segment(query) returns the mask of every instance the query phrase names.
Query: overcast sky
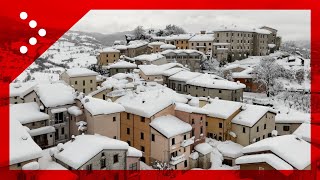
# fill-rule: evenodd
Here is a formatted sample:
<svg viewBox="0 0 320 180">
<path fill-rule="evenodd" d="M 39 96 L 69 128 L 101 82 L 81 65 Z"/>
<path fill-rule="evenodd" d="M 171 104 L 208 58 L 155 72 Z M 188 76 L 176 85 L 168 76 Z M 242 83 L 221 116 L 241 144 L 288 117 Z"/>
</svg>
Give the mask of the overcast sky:
<svg viewBox="0 0 320 180">
<path fill-rule="evenodd" d="M 310 40 L 310 10 L 264 10 L 266 11 L 258 10 L 255 11 L 251 10 L 205 10 L 152 10 L 95 10 L 87 13 L 72 29 L 73 30 L 92 32 L 98 32 L 106 34 L 131 30 L 135 28 L 136 26 L 141 25 L 145 28 L 159 28 L 163 29 L 167 24 L 174 24 L 182 27 L 189 32 L 198 32 L 202 30 L 212 31 L 214 28 L 218 28 L 224 25 L 229 25 L 233 24 L 238 25 L 243 25 L 253 27 L 259 27 L 265 25 L 278 29 L 278 34 L 285 40 Z"/>
</svg>

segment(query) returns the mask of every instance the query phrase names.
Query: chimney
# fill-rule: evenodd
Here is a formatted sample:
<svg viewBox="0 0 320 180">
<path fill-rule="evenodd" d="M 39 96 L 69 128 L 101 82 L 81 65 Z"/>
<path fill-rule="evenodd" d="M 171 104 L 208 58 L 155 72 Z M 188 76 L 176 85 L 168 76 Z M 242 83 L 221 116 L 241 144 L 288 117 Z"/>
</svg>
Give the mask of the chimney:
<svg viewBox="0 0 320 180">
<path fill-rule="evenodd" d="M 201 34 L 206 34 L 206 31 L 205 30 L 201 30 L 200 33 Z"/>
</svg>

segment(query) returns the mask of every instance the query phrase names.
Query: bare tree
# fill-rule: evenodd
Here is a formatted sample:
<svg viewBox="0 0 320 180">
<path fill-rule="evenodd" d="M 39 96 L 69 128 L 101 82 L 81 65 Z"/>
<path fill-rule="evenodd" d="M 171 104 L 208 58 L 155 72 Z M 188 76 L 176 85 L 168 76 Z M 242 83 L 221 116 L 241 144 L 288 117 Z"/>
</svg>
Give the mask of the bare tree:
<svg viewBox="0 0 320 180">
<path fill-rule="evenodd" d="M 264 89 L 268 97 L 270 96 L 270 92 L 274 90 L 273 87 L 275 84 L 275 80 L 278 76 L 280 67 L 275 63 L 275 59 L 270 57 L 266 57 L 266 58 L 261 59 L 260 63 L 255 67 L 254 72 L 254 81 L 259 84 L 259 89 Z"/>
<path fill-rule="evenodd" d="M 135 37 L 135 39 L 144 39 L 145 37 L 145 31 L 143 27 L 144 26 L 138 26 L 133 30 L 133 34 Z"/>
</svg>

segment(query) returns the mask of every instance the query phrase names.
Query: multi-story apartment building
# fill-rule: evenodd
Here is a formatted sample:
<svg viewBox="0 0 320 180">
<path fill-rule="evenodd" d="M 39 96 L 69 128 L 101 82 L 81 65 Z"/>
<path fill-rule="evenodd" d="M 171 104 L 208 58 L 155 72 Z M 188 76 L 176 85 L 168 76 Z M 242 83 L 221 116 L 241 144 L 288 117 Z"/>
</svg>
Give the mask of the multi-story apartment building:
<svg viewBox="0 0 320 180">
<path fill-rule="evenodd" d="M 275 29 L 267 26 L 263 26 L 259 29 L 264 29 L 270 31 L 271 33 L 268 37 L 268 44 L 271 51 L 272 53 L 275 50 L 279 50 L 281 43 L 281 37 L 277 36 L 277 31 L 279 31 Z"/>
<path fill-rule="evenodd" d="M 83 93 L 87 94 L 91 92 L 96 90 L 97 86 L 97 79 L 98 73 L 94 71 L 84 68 L 71 68 L 73 69 L 68 69 L 64 72 L 61 74 L 60 78 L 75 89 L 75 91 L 83 92 Z"/>
<path fill-rule="evenodd" d="M 189 39 L 189 49 L 191 49 L 199 51 L 203 53 L 208 57 L 210 57 L 212 53 L 212 49 L 214 40 L 214 34 L 206 34 L 205 31 L 201 31 L 203 32 L 194 36 Z"/>
<path fill-rule="evenodd" d="M 272 132 L 275 128 L 275 117 L 276 113 L 269 108 L 264 106 L 259 106 L 246 104 L 241 107 L 241 111 L 232 119 L 232 132 L 234 133 L 235 139 L 234 141 L 244 146 L 251 144 L 272 136 Z"/>
<path fill-rule="evenodd" d="M 151 162 L 156 162 L 154 161 L 169 163 L 173 169 L 178 170 L 186 170 L 190 169 L 189 164 L 190 146 L 193 142 L 193 139 L 191 139 L 190 133 L 192 129 L 191 125 L 185 122 L 174 116 L 170 115 L 161 116 L 156 118 L 150 123 L 151 129 Z"/>
<path fill-rule="evenodd" d="M 87 96 L 84 97 L 80 99 L 82 107 L 83 107 L 84 118 L 87 124 L 86 123 L 87 131 L 85 131 L 89 134 L 98 134 L 109 137 L 115 139 L 120 139 L 120 113 L 124 111 L 125 109 L 119 104 L 100 99 L 95 98 Z"/>
<path fill-rule="evenodd" d="M 167 36 L 165 40 L 166 43 L 169 44 L 175 45 L 177 49 L 189 49 L 189 44 L 188 42 L 190 38 L 194 36 L 193 34 L 178 34 L 180 35 L 175 35 Z"/>
<path fill-rule="evenodd" d="M 63 82 L 54 82 L 56 83 L 38 85 L 35 89 L 36 95 L 37 93 L 36 101 L 40 107 L 41 111 L 49 115 L 49 125 L 55 127 L 55 144 L 67 141 L 70 137 L 69 130 L 69 116 L 67 111 L 69 107 L 73 106 L 75 102 L 75 93 L 73 88 Z"/>
<path fill-rule="evenodd" d="M 97 57 L 97 64 L 100 65 L 108 65 L 109 63 L 113 63 L 118 60 L 120 59 L 120 50 L 113 48 L 110 47 L 103 49 Z"/>
<path fill-rule="evenodd" d="M 276 37 L 276 30 L 266 27 L 250 29 L 251 28 L 226 27 L 224 28 L 215 30 L 214 34 L 213 53 L 212 51 L 213 57 L 215 57 L 220 61 L 226 61 L 231 62 L 238 59 L 238 60 L 246 58 L 250 55 L 253 56 L 264 56 L 269 54 L 272 46 L 270 43 L 274 41 L 274 37 Z"/>
<path fill-rule="evenodd" d="M 217 97 L 220 99 L 232 101 L 242 101 L 243 97 L 243 90 L 245 87 L 245 85 L 241 83 L 237 82 L 232 82 L 224 79 L 218 76 L 211 74 L 203 74 L 201 75 L 196 77 L 186 82 L 187 92 L 187 94 L 198 97 Z"/>
<path fill-rule="evenodd" d="M 167 87 L 168 87 L 174 90 L 179 93 L 184 94 L 188 94 L 186 82 L 196 77 L 201 75 L 201 73 L 197 72 L 183 71 L 177 72 L 179 73 L 174 74 L 168 78 L 168 80 Z"/>
<path fill-rule="evenodd" d="M 127 46 L 127 56 L 132 58 L 143 54 L 149 54 L 151 53 L 151 49 L 148 45 L 148 42 L 140 40 L 136 40 L 134 41 L 130 41 L 128 45 Z"/>
<path fill-rule="evenodd" d="M 155 41 L 150 43 L 147 45 L 151 47 L 151 51 L 152 53 L 156 53 L 161 52 L 161 50 L 160 46 L 166 44 L 163 42 L 159 41 Z"/>
<path fill-rule="evenodd" d="M 195 72 L 199 72 L 201 71 L 201 67 L 200 65 L 202 60 L 206 59 L 206 55 L 203 53 L 199 51 L 190 49 L 180 49 L 182 50 L 176 49 L 178 50 L 166 50 L 161 53 L 161 54 L 165 56 L 168 62 L 176 62 L 181 64 L 185 67 L 191 69 L 189 70 Z"/>
<path fill-rule="evenodd" d="M 40 108 L 36 102 L 30 102 L 28 103 L 24 103 L 12 105 L 10 107 L 10 118 L 17 120 L 24 126 L 28 128 L 28 132 L 31 136 L 34 141 L 42 148 L 47 148 L 53 146 L 55 143 L 55 128 L 52 126 L 50 126 L 49 119 L 49 115 L 42 112 L 40 112 Z"/>
</svg>

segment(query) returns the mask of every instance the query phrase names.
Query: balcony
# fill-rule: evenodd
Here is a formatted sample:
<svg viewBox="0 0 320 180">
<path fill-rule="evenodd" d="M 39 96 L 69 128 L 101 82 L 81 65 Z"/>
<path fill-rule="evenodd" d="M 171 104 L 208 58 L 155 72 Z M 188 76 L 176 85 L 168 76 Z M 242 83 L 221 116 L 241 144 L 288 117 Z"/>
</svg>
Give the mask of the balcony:
<svg viewBox="0 0 320 180">
<path fill-rule="evenodd" d="M 181 146 L 184 147 L 190 146 L 190 145 L 194 143 L 195 139 L 194 135 L 193 137 L 190 138 L 181 142 Z"/>
<path fill-rule="evenodd" d="M 181 154 L 181 155 L 173 157 L 171 157 L 170 163 L 171 165 L 175 165 L 185 161 L 186 160 L 185 155 L 186 154 Z"/>
</svg>

